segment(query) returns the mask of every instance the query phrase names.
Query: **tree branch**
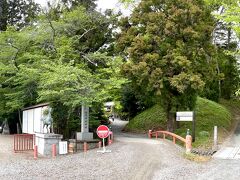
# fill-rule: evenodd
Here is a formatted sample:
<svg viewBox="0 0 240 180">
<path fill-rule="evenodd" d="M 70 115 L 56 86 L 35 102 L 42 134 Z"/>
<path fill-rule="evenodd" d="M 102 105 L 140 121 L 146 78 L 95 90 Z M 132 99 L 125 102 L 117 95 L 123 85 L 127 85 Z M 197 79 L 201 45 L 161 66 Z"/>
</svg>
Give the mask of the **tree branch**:
<svg viewBox="0 0 240 180">
<path fill-rule="evenodd" d="M 95 28 L 92 28 L 87 30 L 85 29 L 84 28 L 85 32 L 79 37 L 79 40 L 84 36 L 90 31 L 94 29 Z"/>
<path fill-rule="evenodd" d="M 49 16 L 47 13 L 43 13 L 47 16 L 46 17 L 52 31 L 52 43 L 54 51 L 57 52 L 57 51 L 54 44 L 55 44 L 55 41 L 56 31 Z"/>
<path fill-rule="evenodd" d="M 92 64 L 96 66 L 98 66 L 98 64 L 94 62 L 85 55 L 84 53 L 80 52 L 80 55 L 86 60 Z"/>
<path fill-rule="evenodd" d="M 16 68 L 19 70 L 19 68 L 17 64 L 16 59 L 18 55 L 19 51 L 19 48 L 11 43 L 12 42 L 8 42 L 8 43 L 10 46 L 11 47 L 15 49 L 16 51 L 16 52 L 12 58 L 12 60 Z"/>
</svg>

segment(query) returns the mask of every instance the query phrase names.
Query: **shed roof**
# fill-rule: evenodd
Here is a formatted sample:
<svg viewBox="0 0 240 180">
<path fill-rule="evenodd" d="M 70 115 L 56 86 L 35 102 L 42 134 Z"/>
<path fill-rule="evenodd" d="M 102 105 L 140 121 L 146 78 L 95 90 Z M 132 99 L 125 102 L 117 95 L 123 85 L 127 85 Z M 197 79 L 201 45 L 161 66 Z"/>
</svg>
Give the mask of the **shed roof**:
<svg viewBox="0 0 240 180">
<path fill-rule="evenodd" d="M 50 104 L 48 103 L 43 103 L 35 105 L 29 107 L 23 108 L 22 111 L 29 110 L 29 109 L 33 109 L 41 107 L 47 106 Z"/>
</svg>

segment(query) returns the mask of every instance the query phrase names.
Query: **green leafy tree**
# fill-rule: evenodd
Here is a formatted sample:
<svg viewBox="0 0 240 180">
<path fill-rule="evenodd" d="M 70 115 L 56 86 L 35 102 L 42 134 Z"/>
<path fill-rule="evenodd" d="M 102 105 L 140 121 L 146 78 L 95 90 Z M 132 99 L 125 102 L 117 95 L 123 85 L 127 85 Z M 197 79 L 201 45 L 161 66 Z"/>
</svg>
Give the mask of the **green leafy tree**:
<svg viewBox="0 0 240 180">
<path fill-rule="evenodd" d="M 64 4 L 66 8 L 67 6 L 68 10 L 70 8 L 74 8 L 78 6 L 82 6 L 86 8 L 88 10 L 94 10 L 96 7 L 96 0 L 61 0 L 60 3 Z"/>
<path fill-rule="evenodd" d="M 239 5 L 237 0 L 230 1 L 217 1 L 219 6 L 221 6 L 221 10 L 219 13 L 215 13 L 215 17 L 218 19 L 216 27 L 214 31 L 214 41 L 218 48 L 218 71 L 222 73 L 223 77 L 219 84 L 221 97 L 228 99 L 232 97 L 238 86 L 239 78 L 238 61 L 237 63 L 238 55 L 238 49 L 237 47 L 239 35 L 239 17 L 238 19 L 239 11 Z"/>
<path fill-rule="evenodd" d="M 19 31 L 10 26 L 5 32 L 0 33 L 0 76 L 0 90 L 3 94 L 0 95 L 1 101 L 0 109 L 2 114 L 11 113 L 19 110 L 26 106 L 32 105 L 41 102 L 50 102 L 55 107 L 59 105 L 61 107 L 55 109 L 62 108 L 64 112 L 68 112 L 67 117 L 64 121 L 68 128 L 73 129 L 72 125 L 77 121 L 78 111 L 82 104 L 100 103 L 105 100 L 110 98 L 114 98 L 121 86 L 125 81 L 120 74 L 120 67 L 122 64 L 122 59 L 118 57 L 114 57 L 107 50 L 111 45 L 113 38 L 111 34 L 113 27 L 109 25 L 118 18 L 110 15 L 105 16 L 95 11 L 90 13 L 83 7 L 77 7 L 72 10 L 65 10 L 59 18 L 54 18 L 48 14 L 42 15 L 36 24 L 30 25 Z M 69 129 L 63 133 L 69 135 Z M 62 122 L 56 122 L 57 126 Z M 56 118 L 60 116 L 55 114 Z M 63 120 L 60 117 L 59 121 Z"/>
<path fill-rule="evenodd" d="M 32 0 L 2 0 L 0 3 L 0 31 L 5 31 L 8 25 L 10 26 L 14 26 L 18 29 L 20 29 L 27 25 L 28 25 L 33 22 L 33 21 L 38 15 L 40 11 L 40 6 Z"/>
<path fill-rule="evenodd" d="M 5 0 L 1 0 L 0 3 L 0 31 L 5 31 L 7 26 L 7 1 Z"/>
<path fill-rule="evenodd" d="M 211 78 L 215 73 L 214 66 L 216 65 L 211 55 L 216 51 L 211 42 L 211 36 L 214 22 L 212 18 L 210 10 L 206 7 L 203 1 L 183 0 L 157 0 L 142 0 L 138 6 L 133 11 L 131 17 L 122 19 L 121 24 L 121 33 L 118 39 L 118 49 L 126 54 L 128 59 L 123 69 L 128 77 L 136 87 L 141 86 L 145 91 L 154 92 L 156 99 L 159 99 L 165 109 L 168 116 L 168 129 L 172 131 L 174 122 L 170 112 L 177 107 L 193 109 L 195 104 L 197 93 L 203 89 L 207 79 L 211 80 Z"/>
</svg>

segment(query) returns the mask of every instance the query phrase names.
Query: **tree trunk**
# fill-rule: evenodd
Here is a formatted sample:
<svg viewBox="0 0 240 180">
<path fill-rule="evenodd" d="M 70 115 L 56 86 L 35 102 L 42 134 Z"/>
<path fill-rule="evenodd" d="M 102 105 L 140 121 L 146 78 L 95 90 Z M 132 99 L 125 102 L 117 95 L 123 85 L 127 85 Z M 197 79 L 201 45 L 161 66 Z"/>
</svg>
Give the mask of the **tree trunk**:
<svg viewBox="0 0 240 180">
<path fill-rule="evenodd" d="M 180 122 L 178 121 L 176 121 L 176 115 L 173 117 L 175 118 L 176 126 L 177 129 L 180 128 Z M 178 108 L 179 106 L 177 104 L 176 108 L 176 112 L 178 112 Z"/>
<path fill-rule="evenodd" d="M 174 120 L 173 116 L 171 112 L 171 106 L 172 105 L 168 104 L 167 111 L 167 130 L 171 132 L 175 131 L 174 130 Z"/>
<path fill-rule="evenodd" d="M 20 128 L 20 132 L 22 132 L 22 123 L 21 114 L 21 110 L 19 108 L 18 111 L 19 120 Z"/>
</svg>

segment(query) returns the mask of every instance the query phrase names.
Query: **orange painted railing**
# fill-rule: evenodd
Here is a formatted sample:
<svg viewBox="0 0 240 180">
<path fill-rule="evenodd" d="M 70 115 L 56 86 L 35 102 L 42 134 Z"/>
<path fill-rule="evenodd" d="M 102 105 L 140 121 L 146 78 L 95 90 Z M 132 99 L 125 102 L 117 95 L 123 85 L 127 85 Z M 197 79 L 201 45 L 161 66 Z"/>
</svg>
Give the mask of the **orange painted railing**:
<svg viewBox="0 0 240 180">
<path fill-rule="evenodd" d="M 158 136 L 158 135 L 163 134 L 163 139 L 167 138 L 166 137 L 166 135 L 171 136 L 174 144 L 176 144 L 176 139 L 180 140 L 181 141 L 185 144 L 186 144 L 186 139 L 185 139 L 182 137 L 173 133 L 166 131 L 158 131 L 152 132 L 150 129 L 149 132 L 149 138 L 153 138 L 151 137 L 155 136 L 157 140 Z"/>
<path fill-rule="evenodd" d="M 177 139 L 183 142 L 186 148 L 186 153 L 190 153 L 192 148 L 192 139 L 191 135 L 187 135 L 185 140 L 183 137 L 182 137 L 171 132 L 165 131 L 158 131 L 152 132 L 152 129 L 151 131 L 150 129 L 148 134 L 149 138 L 151 138 L 155 135 L 156 140 L 159 137 L 157 136 L 161 134 L 163 135 L 163 139 L 167 138 L 166 137 L 166 135 L 171 136 L 174 144 L 176 144 L 176 139 Z"/>
</svg>

